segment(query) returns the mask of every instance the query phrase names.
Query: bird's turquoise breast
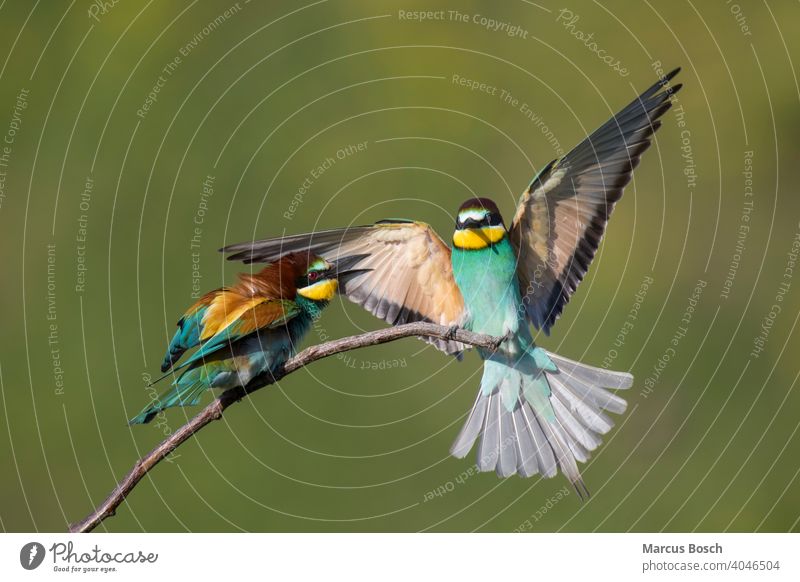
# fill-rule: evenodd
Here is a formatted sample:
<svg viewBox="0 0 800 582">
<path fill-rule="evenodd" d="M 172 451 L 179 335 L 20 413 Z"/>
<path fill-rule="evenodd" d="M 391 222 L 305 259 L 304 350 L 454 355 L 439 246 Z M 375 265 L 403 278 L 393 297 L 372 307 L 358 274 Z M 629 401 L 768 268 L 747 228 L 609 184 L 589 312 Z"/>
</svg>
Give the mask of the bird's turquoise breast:
<svg viewBox="0 0 800 582">
<path fill-rule="evenodd" d="M 455 281 L 462 293 L 468 312 L 468 319 L 464 326 L 477 332 L 498 336 L 520 332 L 527 333 L 527 328 L 522 321 L 521 299 L 516 271 L 516 259 L 513 248 L 506 237 L 499 242 L 484 249 L 474 250 L 452 249 L 452 261 Z"/>
</svg>

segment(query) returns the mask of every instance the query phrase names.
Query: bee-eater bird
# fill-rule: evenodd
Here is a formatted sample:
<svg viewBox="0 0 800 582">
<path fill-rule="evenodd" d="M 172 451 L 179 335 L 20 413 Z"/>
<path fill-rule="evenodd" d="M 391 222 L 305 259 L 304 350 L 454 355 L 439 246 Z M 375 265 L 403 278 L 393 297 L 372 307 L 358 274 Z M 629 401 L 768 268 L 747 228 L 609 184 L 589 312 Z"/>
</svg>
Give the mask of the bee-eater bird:
<svg viewBox="0 0 800 582">
<path fill-rule="evenodd" d="M 669 87 L 678 69 L 661 79 L 562 158 L 545 165 L 522 195 L 511 225 L 507 228 L 495 203 L 485 197 L 468 200 L 458 210 L 451 250 L 426 223 L 391 219 L 370 225 L 233 245 L 221 250 L 234 253 L 228 258 L 248 262 L 273 260 L 278 252 L 308 250 L 333 261 L 337 257 L 360 255 L 357 266 L 370 272 L 342 287 L 341 294 L 393 325 L 422 320 L 507 338 L 497 352 L 478 351 L 485 363 L 479 394 L 450 452 L 464 458 L 480 435 L 477 466 L 482 471 L 495 470 L 501 476 L 554 476 L 560 467 L 581 496 L 588 494 L 575 461 L 585 462 L 614 424 L 604 412 L 624 413 L 627 402 L 605 388 L 629 388 L 633 380 L 632 375 L 588 366 L 551 353 L 535 345 L 529 325 L 548 333 L 587 271 L 599 245 L 612 210 L 651 139 L 680 85 Z M 428 340 L 447 353 L 458 353 L 466 347 L 452 340 Z"/>
<path fill-rule="evenodd" d="M 176 374 L 172 387 L 131 420 L 130 424 L 148 424 L 160 411 L 173 406 L 196 405 L 204 391 L 210 388 L 225 389 L 248 385 L 253 380 L 274 372 L 292 356 L 305 333 L 334 295 L 340 282 L 363 271 L 347 271 L 348 265 L 358 261 L 363 257 L 339 261 L 329 261 L 308 252 L 296 252 L 283 255 L 256 274 L 240 274 L 237 284 L 209 292 L 192 305 L 178 322 L 178 329 L 172 339 L 161 367 L 162 372 L 172 371 L 156 381 Z M 180 366 L 174 366 L 185 352 L 199 345 L 197 350 Z"/>
</svg>

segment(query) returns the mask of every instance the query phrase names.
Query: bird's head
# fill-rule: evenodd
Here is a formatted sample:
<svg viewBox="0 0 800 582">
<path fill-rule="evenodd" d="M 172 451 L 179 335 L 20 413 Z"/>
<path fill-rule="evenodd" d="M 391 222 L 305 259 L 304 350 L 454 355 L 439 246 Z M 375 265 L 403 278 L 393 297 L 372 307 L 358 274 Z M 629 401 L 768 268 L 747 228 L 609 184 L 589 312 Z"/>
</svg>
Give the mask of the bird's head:
<svg viewBox="0 0 800 582">
<path fill-rule="evenodd" d="M 337 280 L 334 266 L 323 258 L 316 256 L 310 256 L 307 266 L 300 274 L 296 281 L 297 293 L 307 299 L 314 301 L 330 301 L 335 294 L 338 288 L 338 280 Z"/>
<path fill-rule="evenodd" d="M 352 269 L 365 255 L 356 255 L 339 259 L 334 261 L 330 261 L 315 255 L 310 255 L 305 269 L 296 281 L 297 293 L 307 299 L 314 301 L 330 301 L 338 290 L 339 283 L 364 272 L 364 270 Z"/>
<path fill-rule="evenodd" d="M 507 232 L 501 215 L 496 205 L 492 200 L 485 198 L 473 198 L 463 203 L 459 209 L 456 220 L 456 225 L 453 237 L 453 243 L 456 248 L 466 250 L 473 250 L 486 248 L 500 241 L 505 237 Z"/>
</svg>

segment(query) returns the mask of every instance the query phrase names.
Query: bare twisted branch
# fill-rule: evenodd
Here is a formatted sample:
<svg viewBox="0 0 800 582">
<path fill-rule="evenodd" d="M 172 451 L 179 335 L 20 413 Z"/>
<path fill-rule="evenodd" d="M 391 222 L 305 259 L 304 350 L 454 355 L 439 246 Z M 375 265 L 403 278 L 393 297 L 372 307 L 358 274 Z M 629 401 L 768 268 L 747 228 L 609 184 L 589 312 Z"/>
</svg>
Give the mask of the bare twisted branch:
<svg viewBox="0 0 800 582">
<path fill-rule="evenodd" d="M 135 463 L 133 467 L 101 504 L 84 519 L 68 526 L 71 533 L 83 533 L 92 531 L 105 519 L 115 514 L 116 510 L 146 474 L 173 451 L 206 425 L 221 418 L 226 408 L 252 393 L 315 361 L 346 351 L 385 343 L 412 336 L 424 336 L 449 339 L 491 351 L 495 351 L 504 339 L 424 322 L 416 322 L 339 339 L 309 347 L 287 361 L 283 368 L 273 375 L 256 378 L 246 387 L 227 390 L 190 420 Z"/>
</svg>

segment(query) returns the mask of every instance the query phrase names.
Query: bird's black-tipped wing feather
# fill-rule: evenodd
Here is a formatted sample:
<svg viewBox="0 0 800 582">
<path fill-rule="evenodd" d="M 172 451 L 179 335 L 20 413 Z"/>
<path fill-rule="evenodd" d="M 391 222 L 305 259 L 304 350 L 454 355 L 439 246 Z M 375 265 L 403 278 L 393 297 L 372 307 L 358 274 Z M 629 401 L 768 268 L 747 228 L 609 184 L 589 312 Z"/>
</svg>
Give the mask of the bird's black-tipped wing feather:
<svg viewBox="0 0 800 582">
<path fill-rule="evenodd" d="M 681 86 L 669 87 L 669 81 L 679 72 L 677 68 L 651 87 L 562 158 L 552 162 L 535 178 L 522 196 L 510 230 L 511 240 L 518 254 L 518 274 L 528 317 L 533 324 L 547 333 L 585 275 L 600 243 L 609 217 L 642 154 L 650 146 L 652 134 L 661 126 L 659 119 L 671 106 L 671 97 Z"/>
</svg>

